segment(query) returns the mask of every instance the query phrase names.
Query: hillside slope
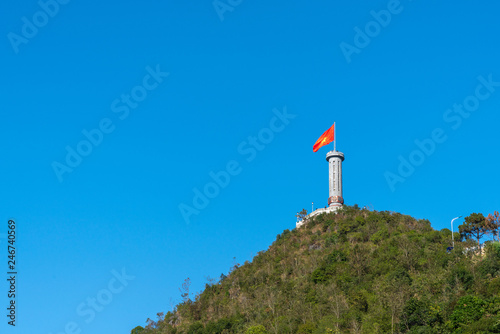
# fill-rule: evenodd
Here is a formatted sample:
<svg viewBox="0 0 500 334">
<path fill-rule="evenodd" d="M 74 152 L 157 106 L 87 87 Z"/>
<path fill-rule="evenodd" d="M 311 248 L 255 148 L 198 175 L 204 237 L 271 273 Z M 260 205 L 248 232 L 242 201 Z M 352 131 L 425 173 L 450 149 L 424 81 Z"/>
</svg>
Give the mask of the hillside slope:
<svg viewBox="0 0 500 334">
<path fill-rule="evenodd" d="M 176 306 L 175 311 L 159 315 L 158 322 L 150 321 L 146 328 L 138 326 L 132 330 L 132 334 L 185 333 L 500 333 L 500 248 L 498 244 L 489 244 L 485 255 L 479 257 L 466 249 L 471 246 L 469 241 L 455 242 L 455 250 L 447 252 L 451 238 L 451 230 L 434 231 L 428 220 L 418 220 L 398 213 L 376 212 L 346 206 L 337 213 L 317 216 L 300 229 L 291 231 L 285 230 L 265 252 L 259 252 L 252 261 L 232 269 L 228 276 L 207 285 L 204 291 L 191 300 L 188 295 L 184 295 L 184 302 Z M 455 241 L 461 237 L 455 233 Z"/>
</svg>

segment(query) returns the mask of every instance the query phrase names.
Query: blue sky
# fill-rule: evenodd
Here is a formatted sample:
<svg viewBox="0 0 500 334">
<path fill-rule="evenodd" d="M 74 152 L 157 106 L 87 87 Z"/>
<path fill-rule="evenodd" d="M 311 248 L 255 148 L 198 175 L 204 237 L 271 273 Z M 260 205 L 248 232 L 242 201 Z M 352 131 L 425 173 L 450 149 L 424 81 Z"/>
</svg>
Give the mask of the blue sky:
<svg viewBox="0 0 500 334">
<path fill-rule="evenodd" d="M 242 263 L 270 245 L 278 233 L 295 227 L 295 213 L 303 208 L 326 206 L 328 196 L 327 147 L 313 154 L 312 144 L 335 121 L 337 125 L 337 148 L 344 153 L 344 198 L 346 203 L 403 213 L 430 220 L 435 229 L 449 228 L 451 218 L 476 212 L 487 214 L 500 209 L 497 191 L 499 186 L 500 60 L 498 4 L 490 3 L 408 1 L 291 1 L 285 2 L 221 0 L 215 9 L 213 1 L 54 1 L 19 1 L 0 4 L 3 37 L 0 42 L 1 66 L 0 148 L 3 158 L 0 179 L 2 266 L 5 276 L 7 219 L 14 218 L 17 224 L 17 333 L 125 333 L 180 301 L 179 289 L 185 278 L 191 277 L 193 293 L 202 290 L 207 276 L 218 277 L 235 263 Z M 4 314 L 9 301 L 2 292 L 2 332 L 14 332 Z M 206 187 L 211 197 L 193 204 L 197 190 L 204 192 Z M 6 279 L 1 281 L 0 290 L 8 291 Z M 219 175 L 219 185 L 214 187 L 213 175 Z M 179 207 L 192 209 L 183 215 Z"/>
</svg>

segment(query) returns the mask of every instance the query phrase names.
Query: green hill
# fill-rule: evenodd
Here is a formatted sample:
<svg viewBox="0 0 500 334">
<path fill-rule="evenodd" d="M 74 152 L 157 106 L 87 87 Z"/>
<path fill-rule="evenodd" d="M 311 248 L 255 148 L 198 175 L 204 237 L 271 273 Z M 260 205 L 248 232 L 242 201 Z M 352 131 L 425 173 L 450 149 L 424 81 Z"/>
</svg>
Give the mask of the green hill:
<svg viewBox="0 0 500 334">
<path fill-rule="evenodd" d="M 233 268 L 227 276 L 223 275 L 219 281 L 207 283 L 204 291 L 191 300 L 189 296 L 189 280 L 184 283 L 184 302 L 176 306 L 174 312 L 160 313 L 157 321 L 150 320 L 145 328 L 138 326 L 132 330 L 132 334 L 183 333 L 450 333 L 500 333 L 500 243 L 488 243 L 483 256 L 473 252 L 471 240 L 460 242 L 460 234 L 455 234 L 455 249 L 446 252 L 451 243 L 451 230 L 435 231 L 429 221 L 389 212 L 377 212 L 346 206 L 337 213 L 317 216 L 298 230 L 285 230 L 265 252 L 259 252 L 252 261 Z"/>
</svg>

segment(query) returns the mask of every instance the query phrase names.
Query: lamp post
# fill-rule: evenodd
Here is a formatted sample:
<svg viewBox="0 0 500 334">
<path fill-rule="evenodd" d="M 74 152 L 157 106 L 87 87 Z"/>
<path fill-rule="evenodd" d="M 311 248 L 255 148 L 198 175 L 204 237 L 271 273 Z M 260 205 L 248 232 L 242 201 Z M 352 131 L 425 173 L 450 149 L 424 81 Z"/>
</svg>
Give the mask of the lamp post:
<svg viewBox="0 0 500 334">
<path fill-rule="evenodd" d="M 463 216 L 458 216 L 460 217 L 457 217 L 451 220 L 451 224 L 452 236 L 452 246 L 454 249 L 454 241 L 453 222 L 458 219 L 462 217 Z"/>
</svg>

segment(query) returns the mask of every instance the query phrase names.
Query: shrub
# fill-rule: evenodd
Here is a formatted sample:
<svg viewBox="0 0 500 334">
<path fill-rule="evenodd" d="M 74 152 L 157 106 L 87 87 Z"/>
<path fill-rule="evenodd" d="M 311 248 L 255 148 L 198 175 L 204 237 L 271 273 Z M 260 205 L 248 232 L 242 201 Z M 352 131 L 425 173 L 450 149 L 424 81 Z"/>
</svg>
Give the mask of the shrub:
<svg viewBox="0 0 500 334">
<path fill-rule="evenodd" d="M 188 329 L 187 334 L 204 334 L 205 332 L 203 324 L 201 322 L 197 321 L 190 325 Z"/>
<path fill-rule="evenodd" d="M 263 325 L 255 325 L 257 326 L 252 326 L 247 329 L 245 333 L 246 334 L 266 334 L 268 333 L 266 329 Z"/>
<path fill-rule="evenodd" d="M 474 281 L 474 277 L 473 276 L 465 267 L 461 266 L 456 266 L 458 267 L 453 268 L 451 274 L 448 281 L 450 285 L 450 286 L 454 287 L 457 281 L 463 284 L 465 288 L 465 289 L 469 289 L 472 285 Z"/>
<path fill-rule="evenodd" d="M 316 328 L 316 327 L 313 323 L 309 322 L 307 322 L 307 323 L 299 325 L 297 332 L 297 334 L 312 334 Z"/>
<path fill-rule="evenodd" d="M 480 319 L 484 315 L 486 305 L 485 301 L 478 297 L 474 296 L 464 296 L 459 299 L 450 317 L 453 328 L 458 328 L 464 325 L 468 325 Z"/>
<path fill-rule="evenodd" d="M 400 328 L 401 332 L 406 332 L 406 330 L 410 330 L 410 332 L 427 333 L 427 326 L 431 326 L 434 327 L 436 323 L 442 322 L 442 318 L 440 312 L 440 308 L 429 305 L 429 303 L 415 298 L 411 298 L 406 302 L 400 317 Z"/>
</svg>

